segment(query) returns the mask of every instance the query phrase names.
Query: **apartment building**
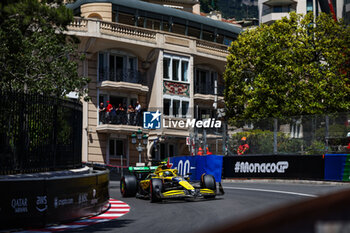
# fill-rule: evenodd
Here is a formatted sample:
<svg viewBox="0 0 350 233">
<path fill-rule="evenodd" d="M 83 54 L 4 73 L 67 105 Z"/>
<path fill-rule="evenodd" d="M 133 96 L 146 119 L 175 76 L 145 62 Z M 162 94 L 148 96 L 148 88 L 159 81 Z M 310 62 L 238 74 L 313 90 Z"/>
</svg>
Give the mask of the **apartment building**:
<svg viewBox="0 0 350 233">
<path fill-rule="evenodd" d="M 157 150 L 161 158 L 176 155 L 190 155 L 186 141 L 192 129 L 169 123 L 182 121 L 188 119 L 200 119 L 216 117 L 217 109 L 224 108 L 223 93 L 224 84 L 222 75 L 225 69 L 228 45 L 236 38 L 241 31 L 240 27 L 235 25 L 213 20 L 199 15 L 199 0 L 151 0 L 147 1 L 131 0 L 79 0 L 66 6 L 74 11 L 75 19 L 66 33 L 77 36 L 80 40 L 79 51 L 85 54 L 86 58 L 79 70 L 82 75 L 87 76 L 92 80 L 88 86 L 91 101 L 84 103 L 83 140 L 83 161 L 117 165 L 135 165 L 140 155 L 132 141 L 132 137 L 140 128 L 148 137 L 147 143 L 141 153 L 141 162 L 149 162 L 155 159 Z M 162 119 L 168 126 L 158 129 L 142 129 L 142 116 L 126 109 L 134 109 L 139 103 L 143 111 L 161 111 Z M 99 113 L 100 103 L 105 106 L 112 104 L 118 109 L 113 116 Z M 220 143 L 218 134 L 207 133 L 207 143 L 211 150 Z"/>
<path fill-rule="evenodd" d="M 322 11 L 329 11 L 328 1 L 324 0 L 259 0 L 258 4 L 259 12 L 259 24 L 270 24 L 277 20 L 281 19 L 282 17 L 287 16 L 291 12 L 295 12 L 299 14 L 305 14 L 311 11 L 318 15 Z M 338 19 L 343 18 L 348 23 L 350 23 L 350 0 L 332 0 L 333 9 Z"/>
</svg>

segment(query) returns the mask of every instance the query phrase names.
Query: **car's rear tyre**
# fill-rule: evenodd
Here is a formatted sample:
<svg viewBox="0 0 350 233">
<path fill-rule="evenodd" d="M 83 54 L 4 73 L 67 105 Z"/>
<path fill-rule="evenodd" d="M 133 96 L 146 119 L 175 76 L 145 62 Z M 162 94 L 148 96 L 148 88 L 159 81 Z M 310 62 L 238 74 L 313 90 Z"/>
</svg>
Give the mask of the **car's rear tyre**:
<svg viewBox="0 0 350 233">
<path fill-rule="evenodd" d="M 120 182 L 120 190 L 123 197 L 134 197 L 136 196 L 137 188 L 137 180 L 135 176 L 131 175 L 126 175 L 124 176 L 123 176 Z"/>
<path fill-rule="evenodd" d="M 162 187 L 163 185 L 162 180 L 158 179 L 152 179 L 150 183 L 150 200 L 152 203 L 161 201 L 161 197 L 160 199 L 159 195 L 162 191 Z"/>
<path fill-rule="evenodd" d="M 206 174 L 202 176 L 201 182 L 201 186 L 202 188 L 206 188 L 214 191 L 215 194 L 211 195 L 205 195 L 204 198 L 214 198 L 216 195 L 216 182 L 214 176 Z"/>
</svg>

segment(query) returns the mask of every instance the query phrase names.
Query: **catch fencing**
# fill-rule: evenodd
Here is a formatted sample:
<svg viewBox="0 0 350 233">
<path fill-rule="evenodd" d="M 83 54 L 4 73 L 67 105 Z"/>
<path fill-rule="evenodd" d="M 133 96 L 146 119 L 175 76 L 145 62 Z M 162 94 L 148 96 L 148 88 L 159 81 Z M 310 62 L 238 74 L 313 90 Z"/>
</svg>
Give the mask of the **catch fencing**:
<svg viewBox="0 0 350 233">
<path fill-rule="evenodd" d="M 350 128 L 349 124 L 350 120 L 350 113 L 334 113 L 336 114 L 301 116 L 279 119 L 273 118 L 269 118 L 261 120 L 241 122 L 234 126 L 228 126 L 225 141 L 225 155 L 236 155 L 243 154 L 260 155 L 273 154 L 278 155 L 293 154 L 297 155 L 334 154 L 347 154 L 350 150 L 350 134 L 349 136 Z"/>
<path fill-rule="evenodd" d="M 65 100 L 57 98 L 35 94 L 28 94 L 13 92 L 0 91 L 0 174 L 4 175 L 9 174 L 38 172 L 81 167 L 82 127 L 82 107 L 80 103 L 70 100 Z"/>
</svg>

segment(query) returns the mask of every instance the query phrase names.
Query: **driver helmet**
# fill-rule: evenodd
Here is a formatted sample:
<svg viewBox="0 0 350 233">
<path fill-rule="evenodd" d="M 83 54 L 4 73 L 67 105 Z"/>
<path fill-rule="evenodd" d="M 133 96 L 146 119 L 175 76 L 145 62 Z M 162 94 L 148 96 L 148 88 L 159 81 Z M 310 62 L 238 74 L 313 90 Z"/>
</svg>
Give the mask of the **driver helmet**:
<svg viewBox="0 0 350 233">
<path fill-rule="evenodd" d="M 167 177 L 172 176 L 172 173 L 169 171 L 165 171 L 163 174 L 164 177 Z"/>
</svg>

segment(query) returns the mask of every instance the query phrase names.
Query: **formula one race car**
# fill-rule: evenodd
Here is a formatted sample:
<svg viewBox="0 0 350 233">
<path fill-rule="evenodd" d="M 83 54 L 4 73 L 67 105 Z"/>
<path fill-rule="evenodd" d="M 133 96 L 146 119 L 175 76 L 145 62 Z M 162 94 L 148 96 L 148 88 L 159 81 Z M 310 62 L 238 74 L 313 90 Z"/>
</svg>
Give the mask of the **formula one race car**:
<svg viewBox="0 0 350 233">
<path fill-rule="evenodd" d="M 183 177 L 178 175 L 177 169 L 170 169 L 163 161 L 159 166 L 149 167 L 129 167 L 130 175 L 123 176 L 120 183 L 120 190 L 123 197 L 130 197 L 149 198 L 151 202 L 156 202 L 165 199 L 174 199 L 197 198 L 215 198 L 216 195 L 224 194 L 221 184 L 219 186 L 220 193 L 217 193 L 216 182 L 214 176 L 206 174 L 202 174 L 200 182 L 190 182 L 187 176 Z"/>
</svg>

